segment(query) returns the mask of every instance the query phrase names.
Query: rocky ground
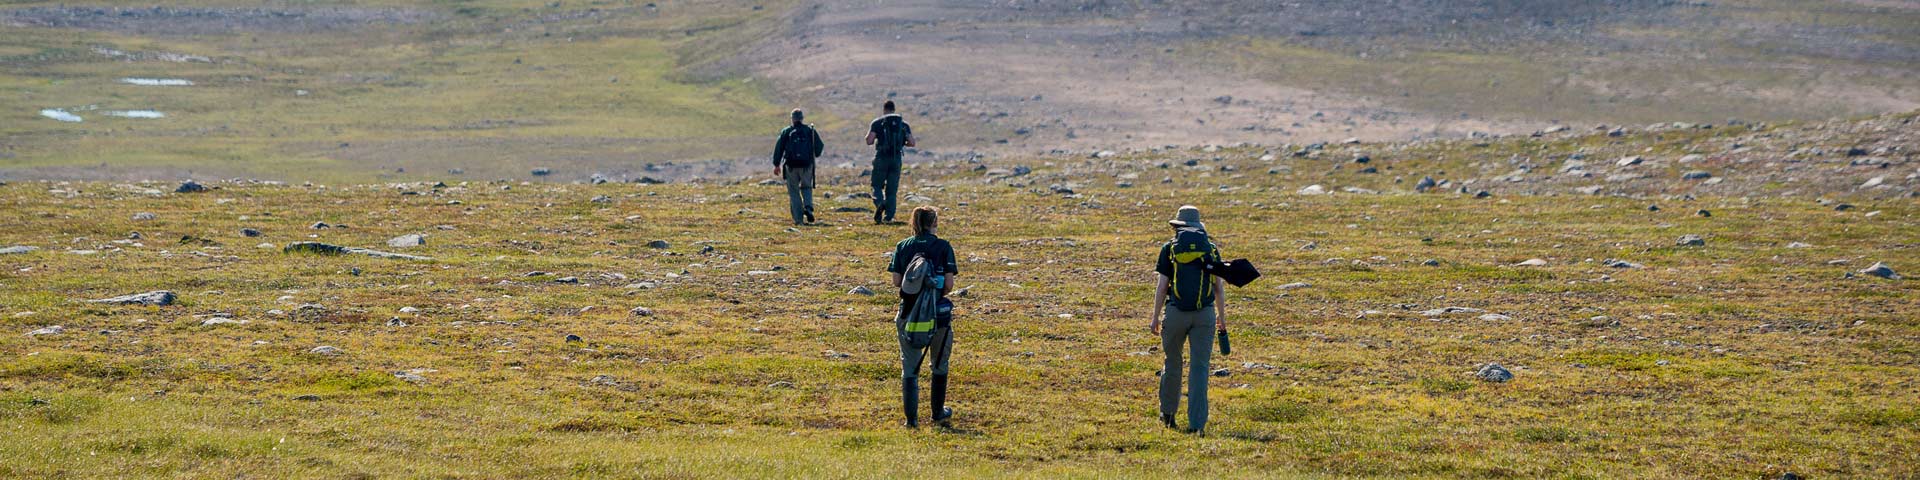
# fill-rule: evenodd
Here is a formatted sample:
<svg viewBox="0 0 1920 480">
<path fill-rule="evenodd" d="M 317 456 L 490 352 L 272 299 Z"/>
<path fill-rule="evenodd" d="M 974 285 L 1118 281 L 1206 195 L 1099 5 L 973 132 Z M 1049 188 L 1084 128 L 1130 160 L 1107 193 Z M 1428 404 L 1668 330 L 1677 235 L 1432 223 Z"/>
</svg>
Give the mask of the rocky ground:
<svg viewBox="0 0 1920 480">
<path fill-rule="evenodd" d="M 872 225 L 858 168 L 823 171 L 819 226 L 787 226 L 781 188 L 750 177 L 642 184 L 440 180 L 349 186 L 243 180 L 192 183 L 16 181 L 0 185 L 0 231 L 0 429 L 0 477 L 632 476 L 707 477 L 1039 476 L 1164 477 L 1168 468 L 1200 476 L 1405 477 L 1894 478 L 1914 476 L 1920 333 L 1912 274 L 1920 263 L 1912 114 L 1827 124 L 1627 126 L 1444 141 L 1063 152 L 1039 157 L 928 160 L 911 166 L 903 192 L 908 204 L 943 207 L 942 231 L 961 256 L 953 426 L 907 430 L 896 425 L 897 352 L 886 320 L 895 304 L 880 267 L 905 227 Z M 1145 330 L 1152 250 L 1168 235 L 1163 221 L 1181 204 L 1197 204 L 1228 257 L 1254 259 L 1266 277 L 1227 296 L 1235 352 L 1213 364 L 1213 424 L 1203 438 L 1158 428 L 1151 404 L 1160 351 Z"/>
</svg>

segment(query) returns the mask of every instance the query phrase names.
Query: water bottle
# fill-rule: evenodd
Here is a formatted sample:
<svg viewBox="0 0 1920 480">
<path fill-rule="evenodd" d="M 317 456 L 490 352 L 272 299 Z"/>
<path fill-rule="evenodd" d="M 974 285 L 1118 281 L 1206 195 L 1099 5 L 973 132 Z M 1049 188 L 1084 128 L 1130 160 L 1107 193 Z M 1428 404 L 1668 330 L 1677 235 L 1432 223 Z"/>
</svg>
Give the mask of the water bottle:
<svg viewBox="0 0 1920 480">
<path fill-rule="evenodd" d="M 1222 356 L 1230 355 L 1231 350 L 1228 332 L 1225 330 L 1219 330 L 1217 333 L 1217 340 Z"/>
</svg>

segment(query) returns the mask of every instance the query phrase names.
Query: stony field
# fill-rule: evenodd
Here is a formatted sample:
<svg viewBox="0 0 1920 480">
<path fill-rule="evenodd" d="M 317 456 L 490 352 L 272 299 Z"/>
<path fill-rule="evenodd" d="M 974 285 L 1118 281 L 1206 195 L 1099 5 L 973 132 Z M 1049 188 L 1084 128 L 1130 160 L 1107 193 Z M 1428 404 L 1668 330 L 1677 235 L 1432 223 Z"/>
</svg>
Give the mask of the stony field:
<svg viewBox="0 0 1920 480">
<path fill-rule="evenodd" d="M 884 262 L 906 227 L 870 225 L 858 166 L 824 171 L 821 226 L 788 227 L 781 188 L 755 178 L 656 184 L 444 180 L 360 186 L 203 179 L 201 192 L 172 183 L 14 181 L 0 186 L 0 359 L 0 478 L 764 477 L 1151 477 L 1780 478 L 1903 478 L 1920 476 L 1920 285 L 1897 276 L 1920 271 L 1913 114 L 1840 122 L 1781 125 L 1653 125 L 1428 143 L 1243 146 L 1103 152 L 914 164 L 908 174 L 909 203 L 943 207 L 943 231 L 962 256 L 951 429 L 898 427 L 897 364 Z M 1164 222 L 1180 204 L 1200 205 L 1228 258 L 1253 258 L 1268 276 L 1228 295 L 1236 351 L 1217 360 L 1212 431 L 1200 438 L 1163 429 L 1153 420 L 1158 341 L 1146 331 L 1153 251 L 1170 234 Z M 1489 363 L 1512 373 L 1504 383 L 1480 377 Z M 93 301 L 162 290 L 118 304 Z"/>
</svg>

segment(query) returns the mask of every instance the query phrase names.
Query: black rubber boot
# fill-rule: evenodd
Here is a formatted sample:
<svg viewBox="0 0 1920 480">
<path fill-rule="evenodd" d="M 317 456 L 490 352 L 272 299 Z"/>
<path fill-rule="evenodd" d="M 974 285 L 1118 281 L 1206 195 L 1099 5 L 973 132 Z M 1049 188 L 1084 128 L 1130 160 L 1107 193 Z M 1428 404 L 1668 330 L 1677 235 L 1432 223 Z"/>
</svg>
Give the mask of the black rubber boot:
<svg viewBox="0 0 1920 480">
<path fill-rule="evenodd" d="M 1162 414 L 1161 419 L 1165 427 L 1171 429 L 1178 429 L 1178 426 L 1174 414 Z"/>
<path fill-rule="evenodd" d="M 945 406 L 946 394 L 948 382 L 948 376 L 944 375 L 933 375 L 932 380 L 931 395 L 932 409 L 931 409 L 935 423 L 945 425 L 947 420 L 952 417 L 952 411 Z"/>
<path fill-rule="evenodd" d="M 804 212 L 804 217 L 806 222 L 810 224 L 816 222 L 812 206 L 806 206 Z"/>
<path fill-rule="evenodd" d="M 905 426 L 909 428 L 918 428 L 917 415 L 918 393 L 917 378 L 904 378 L 902 391 L 904 412 L 906 417 Z"/>
</svg>

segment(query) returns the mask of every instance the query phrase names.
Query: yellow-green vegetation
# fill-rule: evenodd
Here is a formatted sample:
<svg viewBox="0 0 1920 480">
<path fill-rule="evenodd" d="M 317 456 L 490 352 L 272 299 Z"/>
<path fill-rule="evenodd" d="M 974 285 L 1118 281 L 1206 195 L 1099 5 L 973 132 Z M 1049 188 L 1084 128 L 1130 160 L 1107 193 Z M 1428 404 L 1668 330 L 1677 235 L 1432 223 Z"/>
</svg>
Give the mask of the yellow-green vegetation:
<svg viewBox="0 0 1920 480">
<path fill-rule="evenodd" d="M 450 15 L 431 23 L 367 22 L 350 28 L 306 30 L 292 26 L 194 34 L 132 32 L 106 28 L 5 28 L 0 38 L 0 143 L 8 146 L 7 168 L 84 178 L 86 168 L 109 165 L 117 177 L 156 176 L 299 178 L 306 180 L 417 178 L 458 169 L 482 179 L 525 174 L 533 167 L 571 168 L 578 178 L 590 171 L 682 159 L 729 158 L 763 150 L 782 113 L 755 82 L 718 75 L 692 76 L 687 72 L 738 52 L 740 39 L 758 38 L 774 14 L 740 1 L 662 9 L 626 4 L 584 8 L 548 8 L 549 1 L 520 4 L 466 4 L 450 12 L 423 9 L 419 15 Z M 123 78 L 180 79 L 192 86 L 145 86 L 122 83 Z M 38 115 L 50 107 L 84 116 L 82 123 L 57 122 Z M 164 119 L 116 118 L 103 113 L 114 110 L 156 110 Z"/>
<path fill-rule="evenodd" d="M 1225 151 L 914 165 L 906 190 L 944 208 L 941 230 L 962 257 L 951 429 L 900 427 L 892 295 L 882 268 L 905 226 L 871 226 L 860 211 L 858 172 L 823 171 L 823 226 L 787 227 L 781 187 L 749 184 L 579 185 L 468 182 L 331 187 L 222 183 L 202 194 L 145 193 L 172 185 L 17 182 L 0 187 L 0 244 L 42 247 L 0 260 L 0 477 L 904 477 L 908 476 L 1153 477 L 1176 475 L 1339 477 L 1755 478 L 1790 471 L 1816 478 L 1900 478 L 1920 475 L 1912 456 L 1919 443 L 1920 307 L 1914 282 L 1845 275 L 1878 260 L 1911 273 L 1920 262 L 1909 241 L 1920 236 L 1914 202 L 1854 199 L 1862 208 L 1843 212 L 1803 199 L 1670 198 L 1655 212 L 1642 200 L 1602 197 L 1416 194 L 1377 175 L 1320 171 L 1313 160 Z M 1159 428 L 1154 418 L 1158 340 L 1147 333 L 1153 251 L 1170 234 L 1164 222 L 1181 203 L 1199 205 L 1228 258 L 1254 258 L 1267 278 L 1227 294 L 1236 349 L 1213 384 L 1213 422 L 1203 438 Z M 284 253 L 278 247 L 301 240 L 386 250 L 386 238 L 425 232 L 426 246 L 392 250 L 434 258 L 430 262 Z M 1470 156 L 1439 145 L 1374 165 L 1462 171 Z M 164 288 L 180 295 L 174 306 L 111 306 L 83 301 Z M 1308 182 L 1379 187 L 1381 195 L 1294 195 Z M 1505 364 L 1517 378 L 1489 384 L 1472 373 L 1486 362 Z M 1506 316 L 1422 314 L 1450 306 Z M 1704 247 L 1675 246 L 1681 234 L 1703 235 Z M 1493 159 L 1532 140 L 1492 144 Z M 1035 168 L 1026 176 L 1001 176 L 1017 164 Z M 216 313 L 244 323 L 202 325 Z M 1616 257 L 1645 268 L 1602 267 Z M 64 334 L 23 335 L 56 324 Z M 1511 266 L 1534 257 L 1548 266 Z"/>
</svg>

